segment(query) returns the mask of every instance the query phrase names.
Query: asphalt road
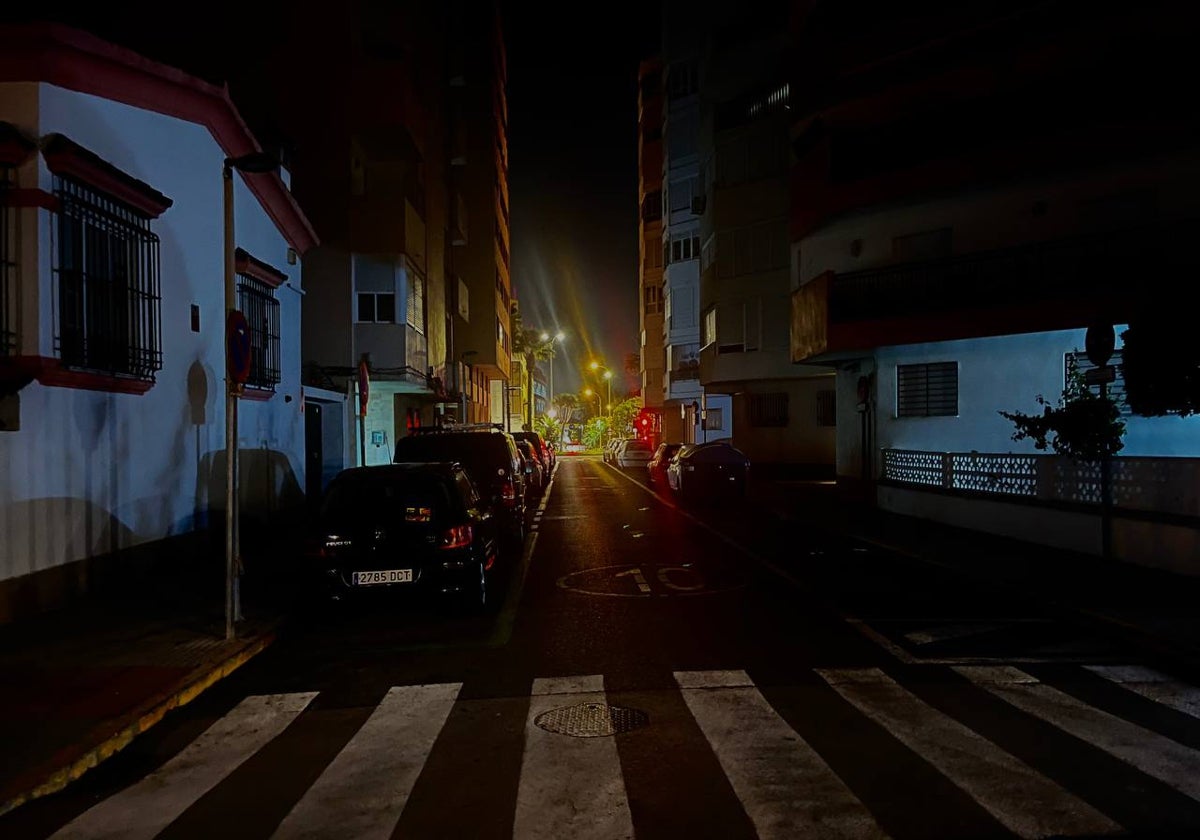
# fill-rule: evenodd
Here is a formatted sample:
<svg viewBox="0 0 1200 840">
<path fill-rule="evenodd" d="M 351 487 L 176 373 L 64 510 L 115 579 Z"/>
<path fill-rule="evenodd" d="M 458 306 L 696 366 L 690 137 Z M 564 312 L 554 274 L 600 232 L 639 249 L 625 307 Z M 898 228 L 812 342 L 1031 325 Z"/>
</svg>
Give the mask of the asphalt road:
<svg viewBox="0 0 1200 840">
<path fill-rule="evenodd" d="M 1143 656 L 1014 600 L 896 556 L 846 542 L 812 524 L 782 521 L 755 503 L 682 509 L 646 489 L 641 471 L 621 471 L 594 460 L 563 458 L 496 614 L 477 618 L 430 609 L 355 609 L 296 618 L 273 648 L 62 793 L 31 803 L 0 822 L 5 837 L 520 837 L 524 838 L 715 837 L 989 837 L 1200 836 L 1200 690 L 1150 666 Z"/>
</svg>

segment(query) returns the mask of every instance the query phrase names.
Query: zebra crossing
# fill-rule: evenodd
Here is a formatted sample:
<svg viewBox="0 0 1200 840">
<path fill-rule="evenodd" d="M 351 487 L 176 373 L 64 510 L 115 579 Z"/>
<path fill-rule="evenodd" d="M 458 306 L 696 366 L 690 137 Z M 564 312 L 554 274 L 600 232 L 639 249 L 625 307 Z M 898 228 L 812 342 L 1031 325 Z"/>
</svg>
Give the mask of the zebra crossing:
<svg viewBox="0 0 1200 840">
<path fill-rule="evenodd" d="M 1120 766 L 1132 781 L 1112 788 L 1121 796 L 1101 795 L 1078 774 L 1036 765 L 1009 750 L 1007 740 L 973 726 L 936 699 L 940 681 L 877 668 L 816 669 L 795 675 L 786 687 L 791 706 L 783 708 L 777 679 L 761 682 L 740 670 L 674 672 L 673 687 L 655 689 L 678 693 L 690 732 L 711 754 L 754 832 L 761 838 L 882 838 L 907 836 L 914 823 L 898 823 L 855 774 L 844 773 L 848 761 L 875 761 L 872 755 L 853 756 L 852 732 L 839 730 L 833 738 L 812 738 L 820 719 L 796 725 L 823 705 L 804 699 L 817 692 L 842 704 L 852 719 L 894 741 L 904 760 L 879 763 L 870 773 L 895 780 L 920 772 L 935 773 L 963 795 L 962 836 L 1101 837 L 1154 828 L 1200 833 L 1200 689 L 1143 666 L 1070 666 L 1080 679 L 1099 681 L 1102 692 L 1116 692 L 1120 703 L 1093 702 L 1072 692 L 1071 671 L 1044 682 L 1035 669 L 1006 666 L 939 666 L 942 678 L 958 692 L 975 692 L 979 702 L 1001 702 L 1016 726 L 1036 734 L 1050 727 L 1081 768 Z M 602 674 L 534 679 L 530 687 L 516 783 L 503 834 L 519 838 L 625 838 L 664 833 L 639 830 L 637 776 L 626 772 L 620 739 L 649 739 L 657 760 L 670 766 L 681 728 L 648 724 L 616 736 L 574 737 L 538 725 L 545 714 L 565 708 L 617 709 Z M 454 807 L 455 792 L 421 789 L 418 781 L 434 753 L 477 756 L 479 745 L 448 738 L 448 720 L 463 700 L 463 683 L 391 687 L 309 785 L 268 835 L 274 838 L 386 838 L 394 835 L 415 790 Z M 57 838 L 156 838 L 297 721 L 313 715 L 317 692 L 248 696 L 152 773 L 85 810 L 52 835 Z M 909 805 L 918 811 L 943 806 L 932 797 Z M 673 774 L 683 785 L 694 768 L 680 766 Z M 255 793 L 247 789 L 243 809 L 255 808 Z M 652 741 L 664 729 L 676 733 L 660 745 Z M 1136 711 L 1130 720 L 1113 710 L 1117 707 Z M 702 812 L 709 803 L 699 798 L 693 806 Z M 1171 725 L 1154 725 L 1161 714 Z"/>
</svg>

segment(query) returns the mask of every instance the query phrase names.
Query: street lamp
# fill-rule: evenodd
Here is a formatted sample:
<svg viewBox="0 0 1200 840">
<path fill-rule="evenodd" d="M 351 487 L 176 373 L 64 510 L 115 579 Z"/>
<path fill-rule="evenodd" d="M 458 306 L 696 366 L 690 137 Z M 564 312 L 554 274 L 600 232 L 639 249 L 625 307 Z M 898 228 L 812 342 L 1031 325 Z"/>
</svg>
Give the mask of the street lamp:
<svg viewBox="0 0 1200 840">
<path fill-rule="evenodd" d="M 540 340 L 544 345 L 549 345 L 555 342 L 563 342 L 566 337 L 565 333 L 559 329 L 553 337 L 544 330 L 540 335 Z M 549 365 L 549 374 L 547 403 L 552 405 L 553 397 L 553 382 L 554 362 L 556 354 L 550 356 Z"/>
<path fill-rule="evenodd" d="M 238 506 L 237 496 L 238 456 L 237 442 L 238 402 L 241 386 L 231 378 L 230 342 L 226 340 L 226 372 L 225 453 L 226 457 L 225 516 L 226 529 L 225 538 L 225 639 L 234 639 L 234 622 L 241 619 L 240 590 L 237 571 L 239 563 Z M 237 157 L 224 159 L 222 172 L 224 223 L 224 292 L 227 323 L 231 314 L 237 309 L 235 248 L 234 201 L 232 173 L 234 169 L 246 173 L 266 173 L 276 171 L 280 164 L 276 157 L 266 152 L 256 151 Z"/>
</svg>

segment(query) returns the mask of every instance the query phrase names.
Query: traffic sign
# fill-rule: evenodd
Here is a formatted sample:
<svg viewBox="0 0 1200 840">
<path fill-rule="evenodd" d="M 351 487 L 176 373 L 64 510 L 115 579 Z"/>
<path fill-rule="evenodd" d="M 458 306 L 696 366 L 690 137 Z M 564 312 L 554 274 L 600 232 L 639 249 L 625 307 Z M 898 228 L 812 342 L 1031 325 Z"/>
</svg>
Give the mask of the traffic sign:
<svg viewBox="0 0 1200 840">
<path fill-rule="evenodd" d="M 249 378 L 251 363 L 251 341 L 249 325 L 241 311 L 232 310 L 227 317 L 226 342 L 227 376 L 230 381 L 240 385 L 245 383 Z"/>
<path fill-rule="evenodd" d="M 1113 354 L 1115 347 L 1115 331 L 1111 324 L 1097 323 L 1088 327 L 1085 336 L 1085 348 L 1088 359 L 1096 366 L 1101 367 L 1106 365 Z"/>
<path fill-rule="evenodd" d="M 365 358 L 360 360 L 358 370 L 359 409 L 361 417 L 366 417 L 369 395 L 369 370 L 367 362 Z"/>
<path fill-rule="evenodd" d="M 1113 366 L 1106 365 L 1094 368 L 1084 371 L 1085 384 L 1089 385 L 1104 384 L 1115 382 L 1115 369 Z"/>
</svg>

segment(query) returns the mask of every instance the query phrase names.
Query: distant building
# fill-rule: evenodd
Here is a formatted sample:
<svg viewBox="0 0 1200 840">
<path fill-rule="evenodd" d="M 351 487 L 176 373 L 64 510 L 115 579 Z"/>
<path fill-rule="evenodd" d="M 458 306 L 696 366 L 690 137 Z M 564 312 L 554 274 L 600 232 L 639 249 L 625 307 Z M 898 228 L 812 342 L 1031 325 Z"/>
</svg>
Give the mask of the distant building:
<svg viewBox="0 0 1200 840">
<path fill-rule="evenodd" d="M 117 584 L 167 556 L 181 570 L 190 559 L 212 561 L 224 511 L 225 341 L 223 161 L 259 148 L 224 89 L 74 28 L 44 24 L 0 24 L 0 415 L 0 621 L 56 606 L 103 583 Z M 289 190 L 287 170 L 280 173 L 233 175 L 237 304 L 250 324 L 249 379 L 239 405 L 239 449 L 243 534 L 260 525 L 282 527 L 302 505 L 306 472 L 301 367 L 301 258 L 318 240 Z"/>
</svg>

